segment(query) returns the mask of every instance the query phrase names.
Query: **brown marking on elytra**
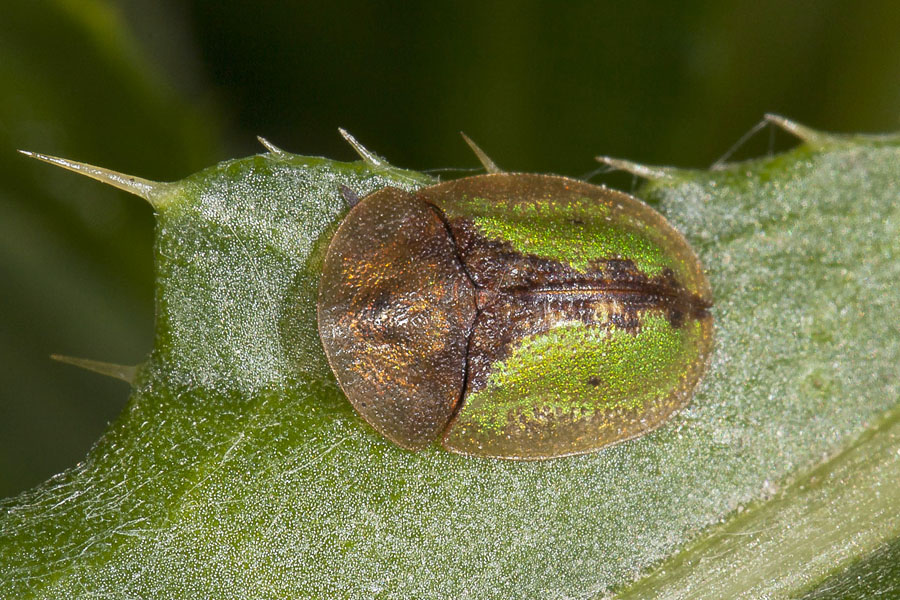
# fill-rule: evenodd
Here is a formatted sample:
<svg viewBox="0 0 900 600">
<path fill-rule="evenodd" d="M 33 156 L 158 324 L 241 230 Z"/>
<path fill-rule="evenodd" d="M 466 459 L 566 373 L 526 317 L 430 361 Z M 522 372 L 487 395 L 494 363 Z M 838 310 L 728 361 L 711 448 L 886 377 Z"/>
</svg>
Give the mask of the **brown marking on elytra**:
<svg viewBox="0 0 900 600">
<path fill-rule="evenodd" d="M 592 261 L 587 269 L 579 271 L 568 263 L 521 253 L 508 242 L 485 238 L 471 219 L 455 218 L 446 220 L 464 269 L 474 284 L 477 313 L 467 351 L 466 395 L 485 388 L 494 363 L 506 359 L 522 339 L 547 332 L 558 326 L 575 321 L 591 327 L 623 330 L 632 334 L 639 334 L 645 315 L 652 312 L 663 315 L 673 327 L 682 328 L 688 315 L 694 318 L 709 318 L 709 303 L 684 288 L 676 279 L 671 269 L 666 268 L 651 278 L 638 269 L 632 260 L 618 258 Z"/>
</svg>

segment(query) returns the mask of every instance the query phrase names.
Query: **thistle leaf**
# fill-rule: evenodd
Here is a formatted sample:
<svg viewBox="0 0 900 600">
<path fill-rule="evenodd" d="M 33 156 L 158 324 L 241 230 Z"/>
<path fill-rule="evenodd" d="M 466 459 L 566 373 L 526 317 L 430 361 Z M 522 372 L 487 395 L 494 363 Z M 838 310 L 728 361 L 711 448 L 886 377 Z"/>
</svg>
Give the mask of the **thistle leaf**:
<svg viewBox="0 0 900 600">
<path fill-rule="evenodd" d="M 854 563 L 896 546 L 900 537 L 898 390 L 900 278 L 900 147 L 896 138 L 840 138 L 818 134 L 790 153 L 703 173 L 666 169 L 639 192 L 686 234 L 707 267 L 714 292 L 717 350 L 709 373 L 689 408 L 656 432 L 591 455 L 530 463 L 465 458 L 434 448 L 411 454 L 382 439 L 353 412 L 334 381 L 319 344 L 314 315 L 318 272 L 328 239 L 346 210 L 342 185 L 359 197 L 388 184 L 411 190 L 430 181 L 423 176 L 370 161 L 350 164 L 273 153 L 223 163 L 170 186 L 156 202 L 157 326 L 152 357 L 138 369 L 128 406 L 84 461 L 35 489 L 0 504 L 0 591 L 7 598 L 113 597 L 588 598 L 610 593 L 682 598 L 686 589 L 701 597 L 790 597 L 810 592 Z"/>
</svg>

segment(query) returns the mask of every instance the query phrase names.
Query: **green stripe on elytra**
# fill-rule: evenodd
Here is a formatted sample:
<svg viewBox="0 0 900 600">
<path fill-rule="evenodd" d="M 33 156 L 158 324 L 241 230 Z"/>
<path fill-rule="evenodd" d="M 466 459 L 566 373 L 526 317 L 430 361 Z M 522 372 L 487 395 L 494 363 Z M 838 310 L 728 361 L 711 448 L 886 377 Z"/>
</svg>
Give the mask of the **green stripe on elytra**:
<svg viewBox="0 0 900 600">
<path fill-rule="evenodd" d="M 485 388 L 468 396 L 459 418 L 461 424 L 479 429 L 499 431 L 506 428 L 510 419 L 526 421 L 551 412 L 561 417 L 576 419 L 592 416 L 598 412 L 620 409 L 638 410 L 679 388 L 680 380 L 699 357 L 702 324 L 693 320 L 679 328 L 674 328 L 663 315 L 646 315 L 638 334 L 615 328 L 608 329 L 577 324 L 563 326 L 546 333 L 525 338 L 507 359 L 494 364 Z"/>
<path fill-rule="evenodd" d="M 649 277 L 659 275 L 666 266 L 679 273 L 678 266 L 669 254 L 638 231 L 629 230 L 620 222 L 609 221 L 608 225 L 597 218 L 609 214 L 609 207 L 593 199 L 585 198 L 575 202 L 557 203 L 550 200 L 543 203 L 520 203 L 499 215 L 496 203 L 483 198 L 463 198 L 455 211 L 468 216 L 485 238 L 506 241 L 521 253 L 568 263 L 579 272 L 588 271 L 592 261 L 614 258 L 632 260 L 638 268 Z"/>
</svg>

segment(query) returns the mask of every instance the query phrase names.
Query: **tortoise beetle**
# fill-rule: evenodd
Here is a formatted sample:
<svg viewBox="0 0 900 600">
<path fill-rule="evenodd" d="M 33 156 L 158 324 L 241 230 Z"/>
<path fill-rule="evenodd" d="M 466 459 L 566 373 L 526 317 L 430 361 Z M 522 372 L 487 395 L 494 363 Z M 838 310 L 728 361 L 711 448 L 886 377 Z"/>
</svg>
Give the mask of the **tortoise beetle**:
<svg viewBox="0 0 900 600">
<path fill-rule="evenodd" d="M 424 448 L 439 438 L 447 450 L 468 455 L 524 460 L 535 460 L 586 453 L 652 431 L 687 403 L 708 365 L 713 345 L 712 295 L 702 267 L 686 240 L 659 213 L 631 195 L 564 177 L 532 174 L 494 173 L 445 182 L 412 192 L 388 187 L 368 195 L 349 211 L 328 246 L 319 287 L 318 324 L 322 344 L 339 384 L 359 414 L 389 440 L 412 451 Z"/>
</svg>

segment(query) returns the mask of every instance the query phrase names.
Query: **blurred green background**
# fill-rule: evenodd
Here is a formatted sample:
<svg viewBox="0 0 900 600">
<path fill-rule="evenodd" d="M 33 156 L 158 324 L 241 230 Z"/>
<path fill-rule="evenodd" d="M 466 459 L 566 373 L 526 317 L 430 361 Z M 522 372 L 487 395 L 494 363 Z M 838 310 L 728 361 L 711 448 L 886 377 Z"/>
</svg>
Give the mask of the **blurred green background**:
<svg viewBox="0 0 900 600">
<path fill-rule="evenodd" d="M 505 169 L 558 173 L 632 187 L 631 177 L 599 174 L 593 156 L 604 153 L 641 162 L 707 168 L 767 112 L 779 113 L 817 128 L 838 131 L 898 130 L 900 103 L 900 5 L 890 0 L 868 2 L 759 0 L 707 2 L 461 2 L 445 3 L 332 2 L 252 3 L 232 1 L 88 0 L 4 0 L 0 5 L 0 455 L 0 497 L 14 494 L 77 462 L 126 403 L 127 385 L 50 361 L 48 354 L 59 353 L 130 364 L 142 361 L 152 343 L 152 210 L 138 199 L 27 159 L 14 151 L 21 148 L 65 156 L 152 179 L 173 180 L 223 159 L 259 152 L 257 133 L 289 151 L 349 160 L 355 156 L 335 131 L 341 125 L 397 165 L 457 176 L 478 165 L 457 134 L 464 129 Z M 755 137 L 737 156 L 751 156 L 787 147 L 790 138 L 768 132 Z"/>
</svg>

